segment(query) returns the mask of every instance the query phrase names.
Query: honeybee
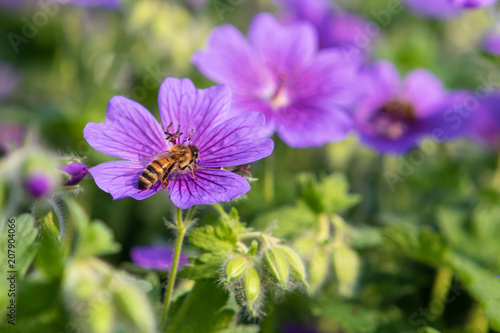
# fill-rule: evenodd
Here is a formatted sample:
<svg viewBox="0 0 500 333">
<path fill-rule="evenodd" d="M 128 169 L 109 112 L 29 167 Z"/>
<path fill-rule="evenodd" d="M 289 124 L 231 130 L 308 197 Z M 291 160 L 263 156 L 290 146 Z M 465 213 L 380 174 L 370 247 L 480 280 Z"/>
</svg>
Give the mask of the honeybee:
<svg viewBox="0 0 500 333">
<path fill-rule="evenodd" d="M 151 188 L 160 179 L 162 188 L 166 188 L 168 185 L 168 176 L 173 172 L 188 169 L 192 176 L 195 180 L 194 170 L 197 168 L 199 161 L 199 150 L 195 145 L 175 144 L 167 151 L 148 157 L 149 158 L 155 158 L 142 172 L 138 182 L 138 188 L 141 190 L 145 190 Z M 181 136 L 184 133 L 179 133 L 180 128 L 178 128 L 176 133 L 172 134 L 169 131 L 172 124 L 170 124 L 165 132 L 167 141 L 175 143 L 177 138 Z M 190 137 L 183 141 L 189 141 L 192 136 L 192 131 Z"/>
</svg>

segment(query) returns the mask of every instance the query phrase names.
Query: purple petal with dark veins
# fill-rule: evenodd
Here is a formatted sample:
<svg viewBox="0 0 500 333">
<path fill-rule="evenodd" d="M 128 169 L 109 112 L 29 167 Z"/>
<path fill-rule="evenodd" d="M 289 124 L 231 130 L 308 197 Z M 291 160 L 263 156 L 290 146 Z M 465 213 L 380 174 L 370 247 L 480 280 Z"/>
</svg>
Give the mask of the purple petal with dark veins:
<svg viewBox="0 0 500 333">
<path fill-rule="evenodd" d="M 170 180 L 170 198 L 176 207 L 185 209 L 198 204 L 213 204 L 223 201 L 229 201 L 240 195 L 244 194 L 250 190 L 250 186 L 246 179 L 232 172 L 220 169 L 198 169 L 195 173 L 197 179 L 193 179 L 190 174 L 180 174 Z"/>
<path fill-rule="evenodd" d="M 161 118 L 163 127 L 166 131 L 170 123 L 173 123 L 171 131 L 176 131 L 179 125 L 183 134 L 180 138 L 180 142 L 187 138 L 193 129 L 194 132 L 191 144 L 197 144 L 211 139 L 213 128 L 227 119 L 231 100 L 231 92 L 228 86 L 223 85 L 219 85 L 204 89 L 197 89 L 189 79 L 181 79 L 167 78 L 163 83 L 160 89 L 158 100 Z"/>
<path fill-rule="evenodd" d="M 102 153 L 112 156 L 129 160 L 137 161 L 149 156 L 159 153 L 168 149 L 167 143 L 163 131 L 154 116 L 140 104 L 136 102 L 121 96 L 115 96 L 109 101 L 107 109 L 105 122 L 101 123 L 88 123 L 84 130 L 84 137 L 91 146 Z"/>
<path fill-rule="evenodd" d="M 200 166 L 205 167 L 224 167 L 241 165 L 253 162 L 268 156 L 272 153 L 274 145 L 272 140 L 262 135 L 260 129 L 264 128 L 265 117 L 261 114 L 257 112 L 248 112 L 239 116 L 230 119 L 211 130 L 212 137 L 208 140 L 197 142 L 200 153 Z"/>
</svg>

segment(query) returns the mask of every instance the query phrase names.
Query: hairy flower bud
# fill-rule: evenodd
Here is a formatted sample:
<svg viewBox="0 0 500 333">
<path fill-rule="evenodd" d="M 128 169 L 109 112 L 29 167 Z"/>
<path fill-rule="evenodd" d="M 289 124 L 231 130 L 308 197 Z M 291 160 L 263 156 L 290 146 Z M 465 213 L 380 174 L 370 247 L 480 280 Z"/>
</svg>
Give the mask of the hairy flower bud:
<svg viewBox="0 0 500 333">
<path fill-rule="evenodd" d="M 251 266 L 247 271 L 245 277 L 245 293 L 248 309 L 251 312 L 255 312 L 255 303 L 258 298 L 260 290 L 260 278 L 258 273 L 256 269 Z"/>
<path fill-rule="evenodd" d="M 291 276 L 295 279 L 303 283 L 307 288 L 308 286 L 306 279 L 306 273 L 304 264 L 302 260 L 298 254 L 291 248 L 287 246 L 281 246 L 279 249 L 285 256 L 288 261 L 289 266 L 291 270 Z"/>
<path fill-rule="evenodd" d="M 84 165 L 83 164 L 72 161 L 71 162 L 67 164 L 60 167 L 60 169 L 64 172 L 69 175 L 69 179 L 62 185 L 64 186 L 74 186 L 78 184 L 86 175 L 88 172 L 88 168 Z"/>
<path fill-rule="evenodd" d="M 225 269 L 226 279 L 226 283 L 228 283 L 232 280 L 240 278 L 247 270 L 248 264 L 247 259 L 241 256 L 240 256 L 230 259 L 227 263 Z"/>
<path fill-rule="evenodd" d="M 289 272 L 289 265 L 287 260 L 284 254 L 277 248 L 269 248 L 265 250 L 264 255 L 266 265 L 270 271 L 273 276 L 281 286 L 284 290 L 287 288 L 286 284 L 288 280 Z"/>
<path fill-rule="evenodd" d="M 42 172 L 35 172 L 28 176 L 28 177 L 24 182 L 24 186 L 28 193 L 35 198 L 47 197 L 51 195 L 54 189 L 54 184 L 50 176 Z"/>
</svg>

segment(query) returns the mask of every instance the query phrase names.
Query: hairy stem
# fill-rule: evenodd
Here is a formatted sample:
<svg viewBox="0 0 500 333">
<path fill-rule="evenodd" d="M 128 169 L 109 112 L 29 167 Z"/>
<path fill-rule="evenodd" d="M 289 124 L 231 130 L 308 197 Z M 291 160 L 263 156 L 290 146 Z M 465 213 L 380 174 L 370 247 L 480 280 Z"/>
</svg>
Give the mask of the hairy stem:
<svg viewBox="0 0 500 333">
<path fill-rule="evenodd" d="M 187 219 L 183 222 L 182 214 L 182 210 L 179 208 L 177 208 L 177 219 L 176 223 L 177 233 L 175 249 L 172 265 L 168 279 L 168 284 L 165 293 L 164 305 L 161 318 L 161 322 L 163 327 L 165 327 L 169 309 L 171 304 L 172 296 L 176 278 L 184 237 L 185 235 L 194 213 L 194 206 L 188 213 Z"/>
</svg>

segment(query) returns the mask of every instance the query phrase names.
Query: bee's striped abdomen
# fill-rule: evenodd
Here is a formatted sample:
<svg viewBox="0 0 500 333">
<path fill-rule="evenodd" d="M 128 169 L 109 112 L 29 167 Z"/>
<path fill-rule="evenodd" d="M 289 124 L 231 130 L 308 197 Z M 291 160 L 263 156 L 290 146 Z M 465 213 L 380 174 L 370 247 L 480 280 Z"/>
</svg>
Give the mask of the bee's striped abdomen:
<svg viewBox="0 0 500 333">
<path fill-rule="evenodd" d="M 156 160 L 152 161 L 143 171 L 140 177 L 139 176 L 138 187 L 141 191 L 142 190 L 151 188 L 158 180 L 162 178 L 162 177 L 165 172 L 165 168 L 170 162 L 168 158 L 162 158 L 164 159 Z"/>
</svg>

